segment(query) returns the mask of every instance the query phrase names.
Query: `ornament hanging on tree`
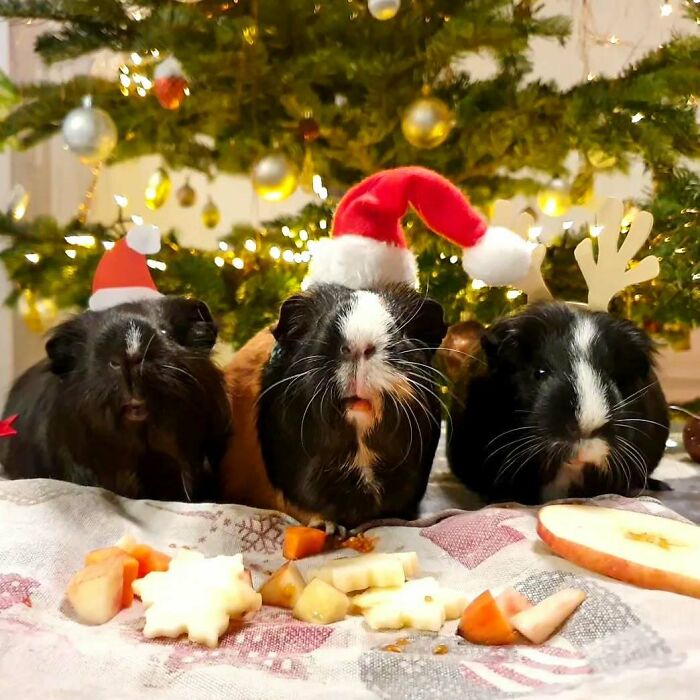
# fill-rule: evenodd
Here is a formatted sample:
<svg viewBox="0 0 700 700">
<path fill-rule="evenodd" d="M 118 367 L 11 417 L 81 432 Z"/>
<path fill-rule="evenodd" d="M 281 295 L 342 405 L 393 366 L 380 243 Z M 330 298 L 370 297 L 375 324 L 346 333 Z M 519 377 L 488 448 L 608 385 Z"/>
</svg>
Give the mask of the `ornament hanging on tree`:
<svg viewBox="0 0 700 700">
<path fill-rule="evenodd" d="M 561 178 L 555 178 L 550 184 L 537 195 L 537 203 L 541 211 L 545 214 L 551 217 L 559 217 L 566 213 L 572 205 L 571 197 L 568 186 Z"/>
<path fill-rule="evenodd" d="M 306 193 L 314 193 L 314 182 L 313 178 L 316 173 L 315 165 L 312 153 L 310 148 L 307 148 L 305 152 L 304 159 L 298 182 L 300 186 Z"/>
<path fill-rule="evenodd" d="M 144 195 L 146 205 L 150 210 L 155 210 L 161 207 L 167 200 L 170 194 L 172 187 L 171 179 L 167 171 L 161 167 L 156 170 L 149 178 Z"/>
<path fill-rule="evenodd" d="M 601 149 L 590 149 L 586 155 L 589 162 L 595 169 L 609 169 L 615 166 L 617 162 L 616 156 L 607 153 Z"/>
<path fill-rule="evenodd" d="M 320 135 L 320 127 L 318 123 L 314 118 L 307 117 L 300 120 L 298 124 L 297 129 L 300 137 L 304 142 L 309 143 L 316 141 Z"/>
<path fill-rule="evenodd" d="M 154 92 L 161 106 L 166 109 L 171 110 L 175 110 L 179 108 L 184 100 L 189 83 L 182 69 L 180 62 L 174 57 L 168 57 L 157 66 L 154 72 Z"/>
<path fill-rule="evenodd" d="M 106 111 L 92 106 L 92 100 L 91 96 L 84 96 L 82 106 L 69 112 L 63 122 L 62 131 L 65 142 L 69 149 L 85 164 L 97 164 L 109 157 L 117 143 L 117 129 L 115 123 Z"/>
<path fill-rule="evenodd" d="M 682 434 L 684 447 L 693 461 L 700 463 L 700 416 L 695 414 L 688 410 L 679 406 L 671 405 L 669 409 L 682 413 L 686 418 L 686 422 L 684 426 Z"/>
<path fill-rule="evenodd" d="M 190 184 L 188 178 L 183 185 L 177 190 L 176 194 L 179 204 L 183 207 L 187 208 L 193 206 L 196 202 L 196 191 Z"/>
<path fill-rule="evenodd" d="M 454 116 L 447 104 L 438 98 L 430 97 L 422 97 L 413 102 L 404 113 L 401 124 L 404 136 L 409 143 L 417 148 L 424 149 L 432 149 L 442 144 L 447 138 L 454 125 Z"/>
<path fill-rule="evenodd" d="M 269 201 L 280 201 L 285 199 L 293 193 L 297 186 L 297 170 L 294 164 L 282 153 L 276 152 L 263 157 L 254 164 L 251 173 L 252 182 L 255 192 L 262 198 Z"/>
<path fill-rule="evenodd" d="M 213 229 L 219 224 L 221 218 L 219 209 L 212 199 L 211 196 L 201 210 L 201 219 L 203 224 L 206 228 Z"/>
<path fill-rule="evenodd" d="M 10 200 L 8 205 L 7 212 L 15 221 L 20 221 L 24 216 L 29 205 L 30 196 L 26 189 L 18 183 L 13 189 Z"/>
<path fill-rule="evenodd" d="M 56 303 L 51 299 L 42 298 L 30 290 L 24 290 L 20 296 L 18 302 L 18 310 L 21 317 L 29 330 L 37 334 L 44 334 L 49 330 L 57 318 L 58 310 Z"/>
<path fill-rule="evenodd" d="M 401 0 L 368 0 L 368 9 L 371 15 L 376 19 L 383 21 L 394 18 L 399 11 Z"/>
</svg>

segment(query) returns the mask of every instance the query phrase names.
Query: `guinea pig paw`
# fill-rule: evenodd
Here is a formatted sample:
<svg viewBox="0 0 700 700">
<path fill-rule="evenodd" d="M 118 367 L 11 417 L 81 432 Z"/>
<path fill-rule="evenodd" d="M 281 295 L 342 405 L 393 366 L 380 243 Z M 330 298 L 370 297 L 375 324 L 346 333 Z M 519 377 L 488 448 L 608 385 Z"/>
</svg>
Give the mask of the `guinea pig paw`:
<svg viewBox="0 0 700 700">
<path fill-rule="evenodd" d="M 325 531 L 328 536 L 335 536 L 341 539 L 345 539 L 347 535 L 347 529 L 343 526 L 331 521 L 320 518 L 315 518 L 309 521 L 309 527 L 320 529 Z"/>
</svg>

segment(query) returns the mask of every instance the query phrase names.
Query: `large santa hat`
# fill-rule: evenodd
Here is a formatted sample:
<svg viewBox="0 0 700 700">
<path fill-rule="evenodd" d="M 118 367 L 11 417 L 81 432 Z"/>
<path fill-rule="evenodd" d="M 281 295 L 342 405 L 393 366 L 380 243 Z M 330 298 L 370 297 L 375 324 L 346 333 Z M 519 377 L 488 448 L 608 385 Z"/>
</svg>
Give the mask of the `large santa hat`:
<svg viewBox="0 0 700 700">
<path fill-rule="evenodd" d="M 147 264 L 146 255 L 156 254 L 160 249 L 160 233 L 157 227 L 150 225 L 139 225 L 129 230 L 125 237 L 118 241 L 113 248 L 105 253 L 97 267 L 93 282 L 93 292 L 89 302 L 89 308 L 93 311 L 101 311 L 125 303 L 146 300 L 161 296 L 156 287 Z"/>
<path fill-rule="evenodd" d="M 373 174 L 349 190 L 339 204 L 335 213 L 331 238 L 319 241 L 314 249 L 306 283 L 336 283 L 356 289 L 381 287 L 393 283 L 417 284 L 417 266 L 413 254 L 408 250 L 401 222 L 410 204 L 429 228 L 464 249 L 462 266 L 470 276 L 482 280 L 491 287 L 515 283 L 525 277 L 529 269 L 534 246 L 509 229 L 498 226 L 489 227 L 458 188 L 436 172 L 420 167 L 402 167 Z"/>
</svg>

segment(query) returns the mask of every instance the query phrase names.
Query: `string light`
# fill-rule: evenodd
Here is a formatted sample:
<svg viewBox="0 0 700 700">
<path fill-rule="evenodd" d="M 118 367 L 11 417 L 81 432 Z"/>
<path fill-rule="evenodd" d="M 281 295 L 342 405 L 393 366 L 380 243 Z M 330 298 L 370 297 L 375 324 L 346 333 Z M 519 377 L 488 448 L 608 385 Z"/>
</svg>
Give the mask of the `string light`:
<svg viewBox="0 0 700 700">
<path fill-rule="evenodd" d="M 528 230 L 528 239 L 532 242 L 539 242 L 539 238 L 543 230 L 543 226 L 531 226 Z"/>
<path fill-rule="evenodd" d="M 115 194 L 114 196 L 114 200 L 118 207 L 123 209 L 124 208 L 128 205 L 128 199 L 125 195 Z"/>
<path fill-rule="evenodd" d="M 272 258 L 276 260 L 280 259 L 281 253 L 280 248 L 276 246 L 272 246 L 270 249 L 269 253 Z"/>
<path fill-rule="evenodd" d="M 563 229 L 568 231 L 569 230 L 573 227 L 574 222 L 570 220 L 569 220 L 562 222 L 562 227 Z"/>
<path fill-rule="evenodd" d="M 450 257 L 450 263 L 454 264 L 458 262 L 459 259 L 457 255 L 454 255 Z"/>
<path fill-rule="evenodd" d="M 225 261 L 221 256 L 217 256 L 214 258 L 214 262 L 217 267 L 221 268 L 225 265 Z"/>
<path fill-rule="evenodd" d="M 166 271 L 167 267 L 166 263 L 157 260 L 149 259 L 147 262 L 148 266 L 154 269 L 161 271 Z"/>
<path fill-rule="evenodd" d="M 119 77 L 120 82 L 124 87 L 128 88 L 131 83 L 131 79 L 130 78 L 127 74 L 123 73 L 121 73 Z"/>
<path fill-rule="evenodd" d="M 65 255 L 71 259 L 75 259 L 77 256 L 77 251 L 73 249 L 67 249 L 64 251 Z"/>
<path fill-rule="evenodd" d="M 590 233 L 591 237 L 596 238 L 597 238 L 604 228 L 604 226 L 600 225 L 594 225 L 590 227 Z"/>
<path fill-rule="evenodd" d="M 442 261 L 443 260 L 447 257 L 446 256 L 442 251 L 439 255 L 439 257 Z"/>
<path fill-rule="evenodd" d="M 89 248 L 94 247 L 96 243 L 94 236 L 90 235 L 72 235 L 64 237 L 64 240 L 70 245 Z"/>
<path fill-rule="evenodd" d="M 615 45 L 619 43 L 619 37 L 614 34 L 609 36 L 608 41 L 610 44 Z"/>
<path fill-rule="evenodd" d="M 471 284 L 472 289 L 475 290 L 479 290 L 486 287 L 486 283 L 482 280 L 478 279 L 474 279 Z"/>
<path fill-rule="evenodd" d="M 293 256 L 293 261 L 296 263 L 300 263 L 302 262 L 302 258 L 300 253 L 295 253 Z"/>
<path fill-rule="evenodd" d="M 285 262 L 293 262 L 293 258 L 294 254 L 291 250 L 287 249 L 282 253 L 282 257 Z"/>
<path fill-rule="evenodd" d="M 256 242 L 255 241 L 251 239 L 247 239 L 244 244 L 245 249 L 249 251 L 250 252 L 255 252 L 257 248 Z"/>
<path fill-rule="evenodd" d="M 237 269 L 243 269 L 244 265 L 244 261 L 239 257 L 235 257 L 232 262 L 233 267 Z"/>
<path fill-rule="evenodd" d="M 130 55 L 131 62 L 135 64 L 135 65 L 139 65 L 142 63 L 142 59 L 140 55 L 138 53 L 134 52 Z"/>
<path fill-rule="evenodd" d="M 633 115 L 632 114 L 631 121 L 633 123 L 637 123 L 644 119 L 644 114 L 640 112 L 638 112 Z"/>
<path fill-rule="evenodd" d="M 145 97 L 147 93 L 145 89 L 143 87 L 139 86 L 136 90 L 137 94 L 142 97 Z"/>
<path fill-rule="evenodd" d="M 144 222 L 144 220 L 142 216 L 135 214 L 131 216 L 131 219 L 134 224 L 138 226 L 142 225 Z"/>
<path fill-rule="evenodd" d="M 290 229 L 288 226 L 284 225 L 281 230 L 282 230 L 282 234 L 287 237 L 291 237 L 292 234 Z"/>
<path fill-rule="evenodd" d="M 301 254 L 301 258 L 302 262 L 307 263 L 310 261 L 311 257 L 311 253 L 308 251 L 303 251 Z"/>
<path fill-rule="evenodd" d="M 152 51 L 151 49 L 151 54 L 154 58 L 158 58 L 160 54 L 159 50 L 157 49 L 153 49 Z"/>
<path fill-rule="evenodd" d="M 115 242 L 111 241 L 102 241 L 103 248 L 108 251 L 113 249 L 115 245 Z"/>
<path fill-rule="evenodd" d="M 673 11 L 673 7 L 670 2 L 664 2 L 660 7 L 660 15 L 663 17 L 667 17 L 671 15 Z"/>
<path fill-rule="evenodd" d="M 321 219 L 319 222 L 319 228 L 322 230 L 326 230 L 327 224 L 327 223 L 326 219 Z"/>
<path fill-rule="evenodd" d="M 299 233 L 299 238 L 303 241 L 307 241 L 309 236 L 308 237 L 308 233 L 306 230 L 302 229 Z"/>
<path fill-rule="evenodd" d="M 40 261 L 41 257 L 39 254 L 35 253 L 29 253 L 24 255 L 27 261 L 33 264 L 37 264 Z"/>
<path fill-rule="evenodd" d="M 520 290 L 513 289 L 506 291 L 505 295 L 508 300 L 512 301 L 516 299 L 524 293 Z"/>
<path fill-rule="evenodd" d="M 219 249 L 223 252 L 224 252 L 228 251 L 229 247 L 229 246 L 226 242 L 222 241 L 221 240 L 218 244 Z"/>
</svg>

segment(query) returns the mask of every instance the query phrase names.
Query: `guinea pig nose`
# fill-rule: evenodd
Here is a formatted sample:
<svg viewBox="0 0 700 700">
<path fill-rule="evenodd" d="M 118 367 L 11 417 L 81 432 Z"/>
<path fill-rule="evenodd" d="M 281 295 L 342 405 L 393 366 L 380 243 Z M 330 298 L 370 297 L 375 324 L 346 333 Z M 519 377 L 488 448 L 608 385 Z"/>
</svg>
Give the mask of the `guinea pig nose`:
<svg viewBox="0 0 700 700">
<path fill-rule="evenodd" d="M 376 352 L 376 347 L 374 344 L 370 343 L 365 346 L 363 353 L 364 357 L 368 359 L 369 358 L 373 356 Z"/>
<path fill-rule="evenodd" d="M 349 345 L 345 344 L 343 344 L 340 349 L 341 350 L 341 354 L 345 357 L 349 357 L 352 353 L 352 351 Z"/>
</svg>

